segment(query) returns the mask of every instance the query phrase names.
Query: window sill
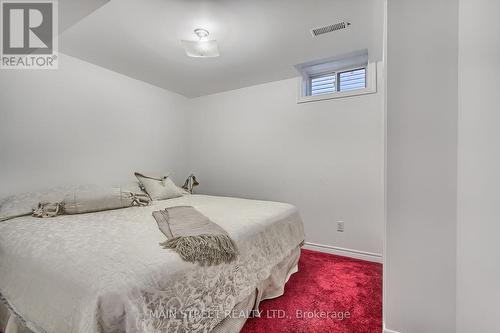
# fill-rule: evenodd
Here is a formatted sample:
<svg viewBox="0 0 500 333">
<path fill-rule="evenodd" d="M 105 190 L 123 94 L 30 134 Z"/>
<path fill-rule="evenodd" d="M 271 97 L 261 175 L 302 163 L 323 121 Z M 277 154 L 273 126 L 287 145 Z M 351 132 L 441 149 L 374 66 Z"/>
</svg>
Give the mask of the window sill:
<svg viewBox="0 0 500 333">
<path fill-rule="evenodd" d="M 325 100 L 342 98 L 363 95 L 376 93 L 376 88 L 375 87 L 371 88 L 368 88 L 350 91 L 344 92 L 339 92 L 324 94 L 313 96 L 300 96 L 297 100 L 297 104 L 312 102 Z"/>
</svg>

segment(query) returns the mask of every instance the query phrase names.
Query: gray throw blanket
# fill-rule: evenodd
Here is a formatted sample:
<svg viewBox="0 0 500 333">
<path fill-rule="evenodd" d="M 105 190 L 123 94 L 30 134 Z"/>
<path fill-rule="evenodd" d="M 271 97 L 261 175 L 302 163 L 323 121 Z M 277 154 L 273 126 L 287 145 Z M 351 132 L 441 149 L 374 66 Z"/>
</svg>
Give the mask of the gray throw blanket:
<svg viewBox="0 0 500 333">
<path fill-rule="evenodd" d="M 229 236 L 226 231 L 194 208 L 190 206 L 178 206 L 159 211 L 153 212 L 153 216 L 156 220 L 159 228 L 166 236 L 167 240 L 159 244 L 166 249 L 172 249 L 178 253 L 183 260 L 190 262 L 197 262 L 203 265 L 216 265 L 222 263 L 227 263 L 235 260 L 238 254 L 238 249 L 235 243 Z"/>
</svg>

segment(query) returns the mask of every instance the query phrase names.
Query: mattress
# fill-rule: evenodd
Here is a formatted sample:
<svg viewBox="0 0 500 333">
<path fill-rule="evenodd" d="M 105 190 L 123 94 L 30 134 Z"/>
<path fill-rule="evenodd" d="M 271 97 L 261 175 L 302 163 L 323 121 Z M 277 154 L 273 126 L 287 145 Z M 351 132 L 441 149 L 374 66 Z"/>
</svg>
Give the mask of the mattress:
<svg viewBox="0 0 500 333">
<path fill-rule="evenodd" d="M 273 269 L 291 255 L 304 238 L 303 225 L 297 209 L 292 205 L 281 203 L 199 195 L 191 195 L 157 202 L 147 207 L 137 207 L 94 213 L 43 219 L 28 217 L 18 218 L 0 223 L 0 297 L 22 324 L 36 332 L 209 332 L 230 315 L 233 308 L 250 297 L 262 282 L 269 278 Z M 165 239 L 152 216 L 152 211 L 179 205 L 193 206 L 227 231 L 241 250 L 238 259 L 232 263 L 215 266 L 206 266 L 185 262 L 173 251 L 162 249 L 158 244 Z"/>
</svg>

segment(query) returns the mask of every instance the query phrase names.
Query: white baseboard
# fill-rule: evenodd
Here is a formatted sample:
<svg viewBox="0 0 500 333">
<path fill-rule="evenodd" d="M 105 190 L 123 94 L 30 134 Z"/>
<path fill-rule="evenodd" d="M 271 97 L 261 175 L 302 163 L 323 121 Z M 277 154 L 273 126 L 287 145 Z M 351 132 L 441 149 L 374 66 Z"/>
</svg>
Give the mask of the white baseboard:
<svg viewBox="0 0 500 333">
<path fill-rule="evenodd" d="M 397 331 L 396 331 L 386 328 L 384 328 L 383 331 L 383 333 L 401 333 Z"/>
<path fill-rule="evenodd" d="M 380 254 L 350 249 L 321 244 L 306 242 L 303 248 L 311 250 L 343 256 L 374 262 L 383 263 L 383 256 Z M 390 331 L 387 333 L 391 333 Z"/>
</svg>

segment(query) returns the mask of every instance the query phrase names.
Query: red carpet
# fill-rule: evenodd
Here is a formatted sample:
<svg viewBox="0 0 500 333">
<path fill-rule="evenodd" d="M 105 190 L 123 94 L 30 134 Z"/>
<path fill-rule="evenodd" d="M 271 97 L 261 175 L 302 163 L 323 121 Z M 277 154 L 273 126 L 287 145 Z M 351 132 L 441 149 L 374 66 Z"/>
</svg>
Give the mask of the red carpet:
<svg viewBox="0 0 500 333">
<path fill-rule="evenodd" d="M 299 266 L 299 272 L 292 275 L 285 288 L 285 294 L 278 298 L 261 302 L 260 307 L 262 313 L 261 318 L 253 318 L 248 320 L 241 332 L 246 333 L 280 333 L 284 332 L 301 333 L 382 333 L 382 264 L 364 261 L 307 250 L 302 250 Z"/>
</svg>

